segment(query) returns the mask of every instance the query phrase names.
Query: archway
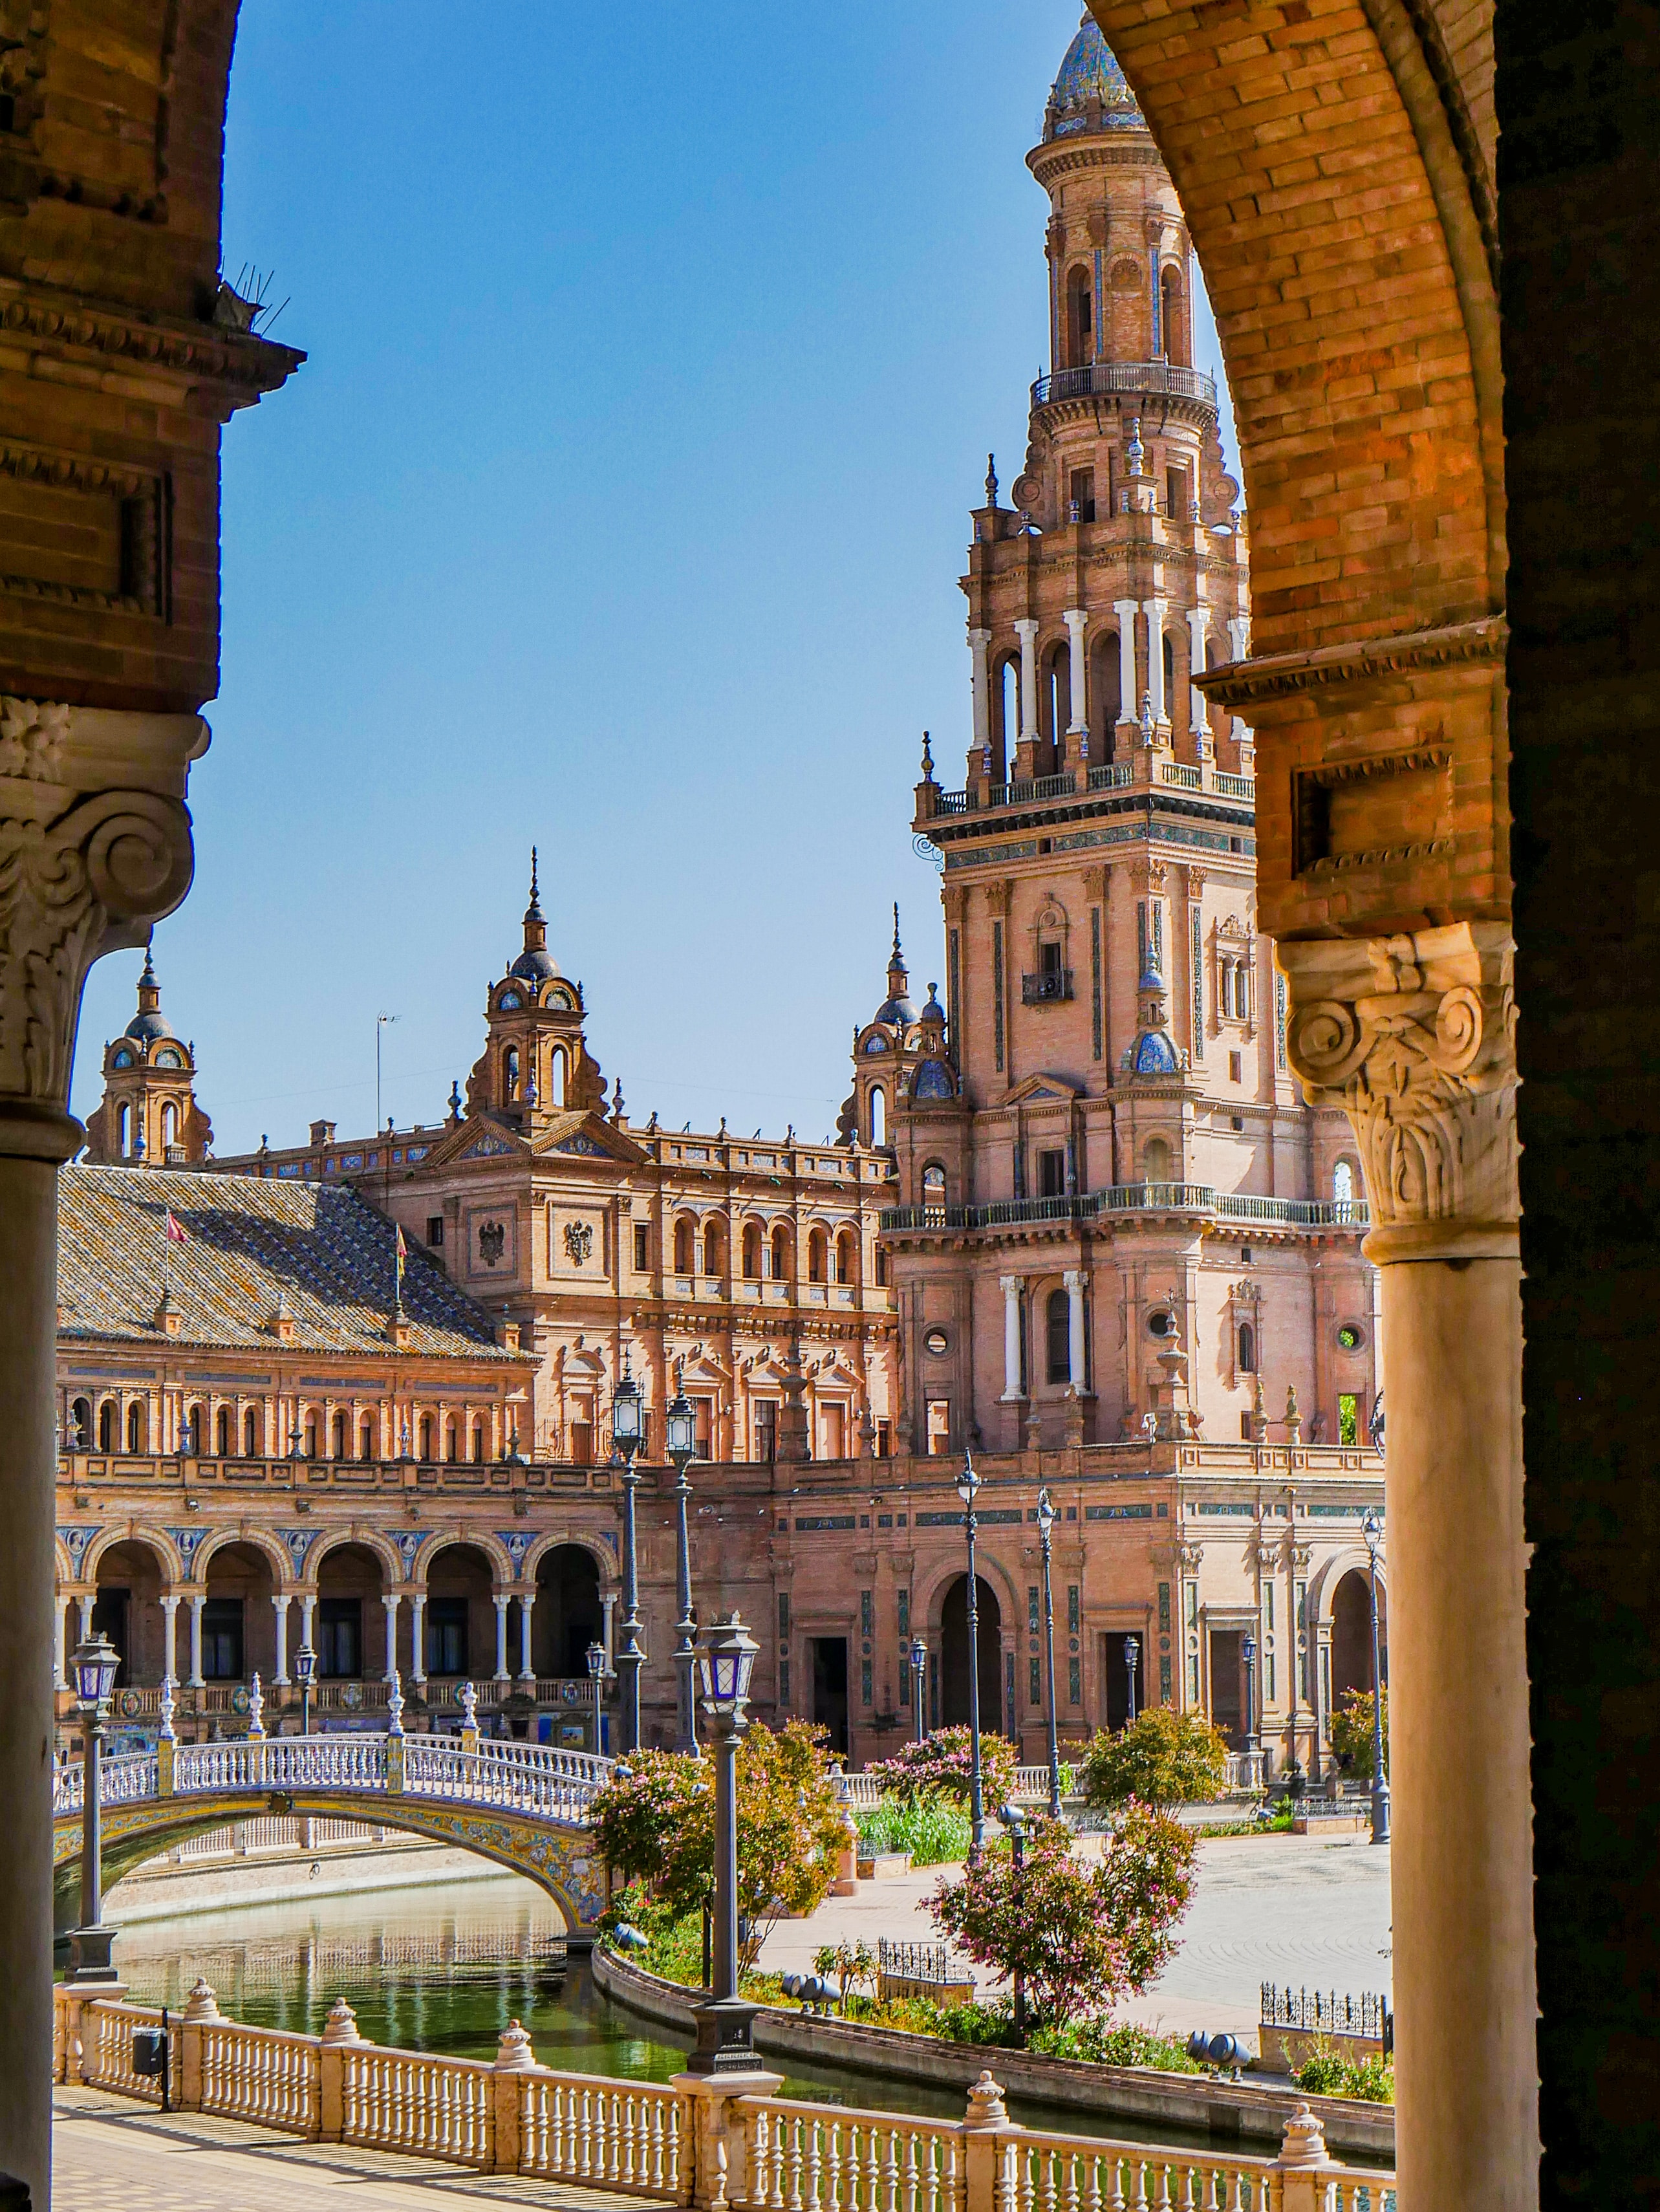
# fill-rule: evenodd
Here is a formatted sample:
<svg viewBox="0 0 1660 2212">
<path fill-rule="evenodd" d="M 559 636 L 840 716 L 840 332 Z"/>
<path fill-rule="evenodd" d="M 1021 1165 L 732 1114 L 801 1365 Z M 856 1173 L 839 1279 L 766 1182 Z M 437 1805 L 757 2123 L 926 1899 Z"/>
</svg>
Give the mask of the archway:
<svg viewBox="0 0 1660 2212">
<path fill-rule="evenodd" d="M 532 1623 L 532 1646 L 537 1674 L 565 1680 L 587 1679 L 587 1648 L 603 1638 L 603 1618 L 598 1569 L 591 1553 L 579 1545 L 566 1544 L 551 1548 L 538 1562 L 536 1577 L 536 1601 Z"/>
<path fill-rule="evenodd" d="M 367 1546 L 349 1542 L 330 1547 L 317 1566 L 318 1600 L 313 1638 L 319 1680 L 360 1680 L 385 1673 L 385 1639 L 383 1566 L 379 1556 Z"/>
<path fill-rule="evenodd" d="M 426 1637 L 426 1673 L 441 1680 L 494 1677 L 497 1666 L 496 1614 L 494 1601 L 495 1576 L 490 1559 L 476 1545 L 446 1543 L 429 1564 L 427 1576 Z M 507 1658 L 507 1671 L 514 1673 L 516 1656 L 510 1649 Z"/>
<path fill-rule="evenodd" d="M 942 1726 L 967 1725 L 970 1719 L 970 1675 L 966 1605 L 968 1583 L 966 1574 L 956 1577 L 946 1592 L 940 1612 L 940 1722 Z M 1003 1732 L 1001 1608 L 996 1594 L 984 1577 L 976 1576 L 978 1630 L 979 1723 L 984 1733 Z"/>
<path fill-rule="evenodd" d="M 1353 1689 L 1369 1693 L 1373 1686 L 1370 1621 L 1369 1576 L 1365 1570 L 1354 1567 L 1342 1576 L 1332 1595 L 1331 1691 L 1334 1711 L 1347 1691 Z M 1388 1680 L 1386 1591 L 1380 1578 L 1378 1595 L 1380 1662 L 1385 1686 Z"/>
<path fill-rule="evenodd" d="M 257 1545 L 235 1540 L 215 1550 L 208 1561 L 205 1579 L 207 1595 L 202 1620 L 202 1674 L 208 1682 L 246 1680 L 257 1671 L 268 1684 L 275 1673 L 275 1619 L 271 1601 L 276 1587 L 271 1565 Z"/>
<path fill-rule="evenodd" d="M 99 1558 L 95 1571 L 97 1595 L 92 1615 L 93 1632 L 106 1634 L 122 1657 L 115 1684 L 118 1688 L 159 1683 L 164 1670 L 164 1621 L 160 1600 L 167 1579 L 164 1564 L 149 1544 L 137 1539 L 111 1545 Z"/>
</svg>

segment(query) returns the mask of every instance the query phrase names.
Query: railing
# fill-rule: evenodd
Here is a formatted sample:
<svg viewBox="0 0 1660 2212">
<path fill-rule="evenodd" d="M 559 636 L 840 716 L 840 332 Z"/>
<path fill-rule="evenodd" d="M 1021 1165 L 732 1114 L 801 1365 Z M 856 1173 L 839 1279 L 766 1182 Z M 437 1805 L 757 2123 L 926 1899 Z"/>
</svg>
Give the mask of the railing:
<svg viewBox="0 0 1660 2212">
<path fill-rule="evenodd" d="M 88 2085 L 160 2105 L 162 2087 L 160 2077 L 137 2075 L 133 2067 L 134 2034 L 139 2028 L 161 2028 L 161 2008 L 112 2002 L 85 2007 L 80 2016 L 79 2078 Z M 62 2049 L 65 2066 L 70 2063 L 73 2038 L 70 2032 L 54 2033 L 54 2045 Z M 170 2060 L 176 2065 L 179 2024 L 174 2021 L 170 2027 Z M 60 2018 L 65 2017 L 61 2003 L 55 2008 Z"/>
<path fill-rule="evenodd" d="M 476 1750 L 464 1749 L 451 1738 L 419 1736 L 404 1738 L 403 1784 L 404 1793 L 505 1806 L 564 1821 L 580 1822 L 591 1798 L 610 1773 L 611 1760 L 596 1755 L 517 1742 L 482 1742 Z"/>
<path fill-rule="evenodd" d="M 959 1960 L 946 1944 L 878 1939 L 878 1969 L 884 1974 L 932 1984 L 972 1982 L 975 1979 L 972 1966 Z"/>
<path fill-rule="evenodd" d="M 1215 410 L 1217 402 L 1215 380 L 1207 374 L 1160 360 L 1141 362 L 1097 362 L 1076 368 L 1058 370 L 1040 377 L 1031 386 L 1031 405 L 1034 408 L 1057 400 L 1100 394 L 1144 392 L 1195 399 Z"/>
<path fill-rule="evenodd" d="M 1147 2212 L 1180 2206 L 1226 2208 L 1226 2212 L 1269 2212 L 1275 2206 L 1277 2174 L 1270 2160 L 1092 2142 L 1072 2136 L 1027 2133 L 1004 2145 L 1001 2212 L 1096 2212 L 1096 2208 L 1124 2208 L 1126 2212 Z"/>
<path fill-rule="evenodd" d="M 1022 1002 L 1027 1006 L 1070 1000 L 1073 997 L 1073 971 L 1069 968 L 1021 975 Z"/>
<path fill-rule="evenodd" d="M 882 1209 L 879 1224 L 883 1232 L 972 1229 L 1045 1221 L 1089 1219 L 1102 1216 L 1148 1211 L 1211 1214 L 1221 1219 L 1242 1220 L 1295 1227 L 1367 1227 L 1371 1221 L 1366 1200 L 1301 1200 L 1218 1192 L 1214 1187 L 1188 1183 L 1144 1182 L 1115 1186 L 1072 1197 L 1005 1200 L 978 1205 L 912 1206 Z"/>
<path fill-rule="evenodd" d="M 484 2062 L 409 2052 L 369 2045 L 342 2049 L 342 2141 L 489 2170 L 494 2163 L 493 2069 Z"/>
<path fill-rule="evenodd" d="M 1235 775 L 1218 769 L 1215 773 L 1215 785 L 1219 794 L 1250 801 L 1254 804 L 1256 787 L 1255 778 Z"/>
<path fill-rule="evenodd" d="M 525 2080 L 519 2172 L 621 2192 L 681 2201 L 688 2148 L 682 2099 L 673 2089 L 591 2078 L 579 2082 L 541 2075 Z"/>
<path fill-rule="evenodd" d="M 1285 2027 L 1301 2031 L 1353 2036 L 1377 2040 L 1388 2047 L 1392 2041 L 1392 2014 L 1387 1997 L 1372 1992 L 1354 1996 L 1284 1988 L 1265 1982 L 1261 1984 L 1261 2023 L 1265 2026 Z"/>
<path fill-rule="evenodd" d="M 309 2133 L 312 2126 L 317 2067 L 317 2038 L 288 2032 L 253 2028 L 221 2019 L 200 2025 L 200 2108 L 286 2132 Z"/>
<path fill-rule="evenodd" d="M 1125 787 L 1132 782 L 1133 774 L 1130 763 L 1126 762 L 1108 763 L 1089 769 L 1087 786 L 1090 791 Z"/>
<path fill-rule="evenodd" d="M 956 2125 L 766 2097 L 741 2098 L 746 2203 L 759 2212 L 795 2212 L 804 2205 L 817 2212 L 875 2212 L 875 2208 L 895 2207 L 895 2212 L 961 2212 L 966 2203 L 961 2129 Z"/>
<path fill-rule="evenodd" d="M 873 1808 L 880 1802 L 884 1787 L 883 1778 L 872 1771 L 839 1774 L 835 1778 L 836 1791 L 842 1802 L 858 1808 Z M 1019 1801 L 1047 1802 L 1050 1773 L 1046 1765 L 1020 1765 L 1016 1767 L 1015 1795 Z"/>
<path fill-rule="evenodd" d="M 1201 768 L 1172 762 L 1160 763 L 1160 780 L 1166 786 L 1198 791 L 1203 788 L 1203 771 Z"/>
<path fill-rule="evenodd" d="M 154 1752 L 102 1758 L 100 1766 L 100 1804 L 106 1807 L 143 1800 L 156 1794 L 158 1762 Z M 58 1765 L 53 1777 L 53 1810 L 56 1816 L 81 1811 L 83 1804 L 83 1771 L 79 1763 Z"/>
</svg>

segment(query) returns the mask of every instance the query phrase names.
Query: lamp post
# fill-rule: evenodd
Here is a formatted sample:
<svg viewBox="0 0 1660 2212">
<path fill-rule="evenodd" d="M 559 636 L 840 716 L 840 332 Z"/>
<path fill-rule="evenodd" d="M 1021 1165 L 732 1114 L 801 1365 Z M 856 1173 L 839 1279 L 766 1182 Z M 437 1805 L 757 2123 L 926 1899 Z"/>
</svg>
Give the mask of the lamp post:
<svg viewBox="0 0 1660 2212">
<path fill-rule="evenodd" d="M 294 1674 L 300 1689 L 301 1701 L 302 1736 L 309 1736 L 310 1728 L 312 1686 L 315 1673 L 316 1654 L 309 1642 L 302 1643 L 294 1657 Z"/>
<path fill-rule="evenodd" d="M 909 1653 L 909 1662 L 912 1680 L 917 1743 L 921 1746 L 927 1735 L 924 1711 L 926 1650 L 922 1638 L 918 1635 L 913 1637 Z"/>
<path fill-rule="evenodd" d="M 612 1404 L 613 1449 L 622 1460 L 620 1476 L 623 1498 L 623 1604 L 622 1644 L 616 1661 L 621 1680 L 621 1732 L 625 1753 L 638 1751 L 640 1740 L 640 1673 L 645 1656 L 640 1642 L 638 1603 L 638 1567 L 636 1526 L 637 1456 L 644 1443 L 643 1392 L 630 1371 L 627 1351 L 625 1346 L 624 1373 L 615 1391 Z"/>
<path fill-rule="evenodd" d="M 593 1686 L 595 1721 L 594 1749 L 597 1755 L 603 1753 L 602 1706 L 606 1654 L 603 1644 L 597 1640 L 590 1644 L 585 1655 L 588 1671 Z"/>
<path fill-rule="evenodd" d="M 1016 1922 L 1021 1919 L 1025 1815 L 1018 1806 L 1010 1802 L 1000 1808 L 998 1818 L 1009 1833 L 1011 1846 Z M 1013 1977 L 1014 2026 L 1019 2046 L 1024 2048 L 1026 2041 L 1026 2002 L 1023 1970 L 1016 1966 Z"/>
<path fill-rule="evenodd" d="M 964 1472 L 956 1486 L 963 1505 L 967 1554 L 966 1621 L 969 1649 L 971 1754 L 970 1788 L 971 1822 L 971 1857 L 977 1858 L 984 1844 L 984 1831 L 978 1656 L 978 1620 L 975 1538 L 978 1522 L 973 1504 L 981 1482 L 972 1463 L 972 1452 L 965 1450 Z"/>
<path fill-rule="evenodd" d="M 1128 1725 L 1133 1726 L 1136 1718 L 1136 1681 L 1140 1648 L 1139 1641 L 1133 1634 L 1124 1638 L 1123 1652 L 1126 1671 Z"/>
<path fill-rule="evenodd" d="M 1246 1753 L 1254 1755 L 1258 1749 L 1256 1715 L 1255 1681 L 1256 1638 L 1249 1629 L 1241 1638 L 1241 1654 L 1246 1672 Z"/>
<path fill-rule="evenodd" d="M 748 1696 L 758 1646 L 735 1610 L 728 1620 L 714 1622 L 706 1632 L 698 1655 L 704 1710 L 713 1729 L 715 1762 L 714 1894 L 709 1998 L 693 2008 L 698 2040 L 686 2063 L 691 2074 L 711 2075 L 747 2071 L 755 2064 L 750 2028 L 755 2008 L 738 1995 L 737 1848 L 736 1819 L 736 1765 L 738 1746 L 748 1728 Z"/>
<path fill-rule="evenodd" d="M 114 1646 L 100 1632 L 76 1648 L 71 1664 L 83 1729 L 82 1775 L 83 1815 L 81 1880 L 81 1925 L 71 1932 L 71 1981 L 112 1984 L 118 1978 L 110 1956 L 115 1929 L 102 1925 L 100 1765 L 103 1727 L 120 1661 Z"/>
<path fill-rule="evenodd" d="M 1371 1796 L 1371 1842 L 1375 1845 L 1390 1842 L 1390 1793 L 1385 1776 L 1382 1714 L 1384 1690 L 1381 1674 L 1377 1577 L 1378 1558 L 1384 1535 L 1383 1522 L 1373 1509 L 1368 1508 L 1362 1522 L 1362 1533 L 1368 1552 L 1371 1645 L 1373 1698 L 1373 1776 Z"/>
<path fill-rule="evenodd" d="M 682 1378 L 677 1375 L 676 1394 L 665 1412 L 666 1451 L 676 1471 L 677 1600 L 680 1617 L 676 1624 L 677 1640 L 675 1660 L 677 1680 L 677 1717 L 676 1751 L 699 1756 L 694 1682 L 696 1623 L 692 1607 L 688 1514 L 690 1489 L 688 1471 L 695 1455 L 694 1420 L 691 1407 L 684 1394 Z"/>
<path fill-rule="evenodd" d="M 1051 1819 L 1062 1817 L 1055 1669 L 1051 1569 L 1051 1538 L 1056 1513 L 1046 1487 L 1040 1489 L 1037 1512 L 1040 1541 L 1045 1646 L 1047 1743 L 1049 1766 L 1049 1810 Z"/>
</svg>

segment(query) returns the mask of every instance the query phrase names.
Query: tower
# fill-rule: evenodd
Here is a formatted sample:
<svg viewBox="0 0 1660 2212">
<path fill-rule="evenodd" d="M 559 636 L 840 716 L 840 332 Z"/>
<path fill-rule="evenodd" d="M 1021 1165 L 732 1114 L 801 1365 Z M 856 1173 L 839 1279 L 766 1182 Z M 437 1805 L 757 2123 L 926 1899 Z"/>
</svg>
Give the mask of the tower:
<svg viewBox="0 0 1660 2212">
<path fill-rule="evenodd" d="M 148 948 L 137 989 L 137 1012 L 120 1037 L 106 1044 L 103 1062 L 105 1090 L 101 1104 L 87 1120 L 87 1158 L 94 1164 L 146 1164 L 153 1167 L 198 1165 L 205 1158 L 212 1140 L 211 1123 L 194 1102 L 194 1047 L 178 1040 L 160 1009 L 161 993 Z"/>
<path fill-rule="evenodd" d="M 585 1012 L 580 985 L 564 979 L 547 946 L 546 922 L 539 902 L 538 857 L 533 847 L 529 904 L 524 915 L 524 948 L 489 991 L 487 1006 L 488 1034 L 485 1050 L 471 1071 L 467 1085 L 468 1112 L 484 1111 L 530 1136 L 551 1116 L 570 1110 L 603 1110 L 604 1086 L 599 1066 L 587 1052 L 583 1026 Z"/>
<path fill-rule="evenodd" d="M 1051 369 L 1030 388 L 1027 457 L 1005 507 L 991 467 L 965 574 L 972 724 L 963 788 L 941 789 L 926 742 L 913 828 L 943 864 L 948 1079 L 897 1086 L 891 1120 L 900 1202 L 885 1218 L 884 1241 L 903 1318 L 912 1448 L 1110 1443 L 1141 1432 L 1165 1379 L 1158 1357 L 1178 1342 L 1185 1353 L 1197 1429 L 1220 1441 L 1246 1436 L 1258 1371 L 1277 1402 L 1293 1385 L 1330 1443 L 1364 1424 L 1373 1389 L 1371 1282 L 1349 1195 L 1360 1183 L 1347 1122 L 1305 1108 L 1287 1061 L 1282 991 L 1256 915 L 1253 759 L 1249 731 L 1209 706 L 1191 676 L 1246 651 L 1249 577 L 1238 486 L 1223 471 L 1215 381 L 1191 364 L 1194 273 L 1183 209 L 1124 76 L 1088 16 L 1064 56 L 1028 166 L 1045 193 Z M 876 1027 L 857 1038 L 856 1080 L 867 1097 Z"/>
</svg>

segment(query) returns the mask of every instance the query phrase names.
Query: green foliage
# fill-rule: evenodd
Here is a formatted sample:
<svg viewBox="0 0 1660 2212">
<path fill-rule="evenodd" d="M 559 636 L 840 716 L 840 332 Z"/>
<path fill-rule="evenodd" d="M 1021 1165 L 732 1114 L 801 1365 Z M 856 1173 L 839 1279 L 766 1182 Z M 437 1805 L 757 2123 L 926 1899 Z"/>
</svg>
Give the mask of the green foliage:
<svg viewBox="0 0 1660 2212">
<path fill-rule="evenodd" d="M 973 1960 L 1007 1977 L 1021 1971 L 1036 2009 L 1051 2027 L 1063 2026 L 1086 2008 L 1111 2008 L 1121 1996 L 1139 1990 L 1162 1969 L 1177 1948 L 1173 1929 L 1191 1897 L 1194 1838 L 1170 1817 L 1131 1799 L 1095 1867 L 1075 1857 L 1065 1823 L 1043 1820 L 1032 1825 L 1018 1876 L 1007 1839 L 991 1844 L 956 1883 L 942 1882 L 929 1906 L 937 1925 Z"/>
<path fill-rule="evenodd" d="M 1356 2062 L 1334 2049 L 1324 2035 L 1315 2038 L 1309 2054 L 1293 2076 L 1298 2087 L 1310 2094 L 1344 2097 L 1377 2103 L 1394 2103 L 1394 2070 L 1392 2062 L 1378 2053 Z"/>
<path fill-rule="evenodd" d="M 972 1838 L 967 1811 L 954 1799 L 937 1795 L 903 1799 L 887 1797 L 857 1814 L 857 1826 L 861 1845 L 872 1852 L 906 1851 L 917 1867 L 962 1861 L 966 1856 Z"/>
<path fill-rule="evenodd" d="M 1374 1777 L 1373 1735 L 1373 1699 L 1371 1692 L 1352 1688 L 1342 1692 L 1330 1723 L 1331 1744 L 1345 1774 L 1351 1778 L 1370 1780 Z M 1386 1686 L 1382 1697 L 1383 1746 L 1385 1777 L 1390 1768 L 1389 1723 L 1389 1696 Z"/>
<path fill-rule="evenodd" d="M 876 1969 L 875 1956 L 866 1942 L 853 1943 L 824 1944 L 815 1952 L 812 1962 L 815 1972 L 826 1979 L 833 1975 L 839 1982 L 840 1999 L 845 2008 L 851 1990 L 859 1983 L 874 1984 Z"/>
<path fill-rule="evenodd" d="M 984 2002 L 969 2000 L 940 2012 L 938 2032 L 948 2039 L 957 2042 L 1011 2048 L 1017 2047 L 1012 1996 Z"/>
<path fill-rule="evenodd" d="M 880 1778 L 880 1790 L 905 1802 L 941 1795 L 967 1803 L 971 1788 L 972 1743 L 970 1729 L 963 1725 L 937 1729 L 922 1743 L 911 1742 L 892 1758 L 875 1764 L 867 1770 Z M 1016 1747 L 999 1735 L 981 1734 L 981 1768 L 984 1806 L 989 1818 L 1014 1796 L 1016 1784 Z"/>
<path fill-rule="evenodd" d="M 1081 1766 L 1081 1786 L 1086 1802 L 1094 1808 L 1114 1807 L 1133 1797 L 1162 1808 L 1215 1799 L 1221 1791 L 1226 1778 L 1227 1741 L 1202 1713 L 1160 1705 L 1145 1708 L 1134 1723 L 1114 1735 L 1103 1729 L 1093 1739 Z"/>
<path fill-rule="evenodd" d="M 752 1967 L 767 1929 L 781 1911 L 804 1914 L 827 1895 L 844 1836 L 844 1815 L 821 1741 L 822 1731 L 792 1721 L 778 1732 L 754 1723 L 741 1741 L 736 1761 L 738 1908 L 749 1929 L 742 1963 Z M 713 1904 L 713 1778 L 712 1760 L 649 1749 L 629 1755 L 591 1802 L 591 1820 L 597 1850 L 609 1866 L 630 1881 L 645 1883 L 669 1921 L 679 1922 Z"/>
<path fill-rule="evenodd" d="M 1099 2015 L 1056 2027 L 1041 2026 L 1031 2035 L 1031 2048 L 1047 2055 L 1114 2066 L 1142 2067 L 1187 2074 L 1203 2074 L 1204 2068 L 1189 2057 L 1184 2045 L 1127 2021 L 1116 2021 L 1106 2015 Z"/>
</svg>

